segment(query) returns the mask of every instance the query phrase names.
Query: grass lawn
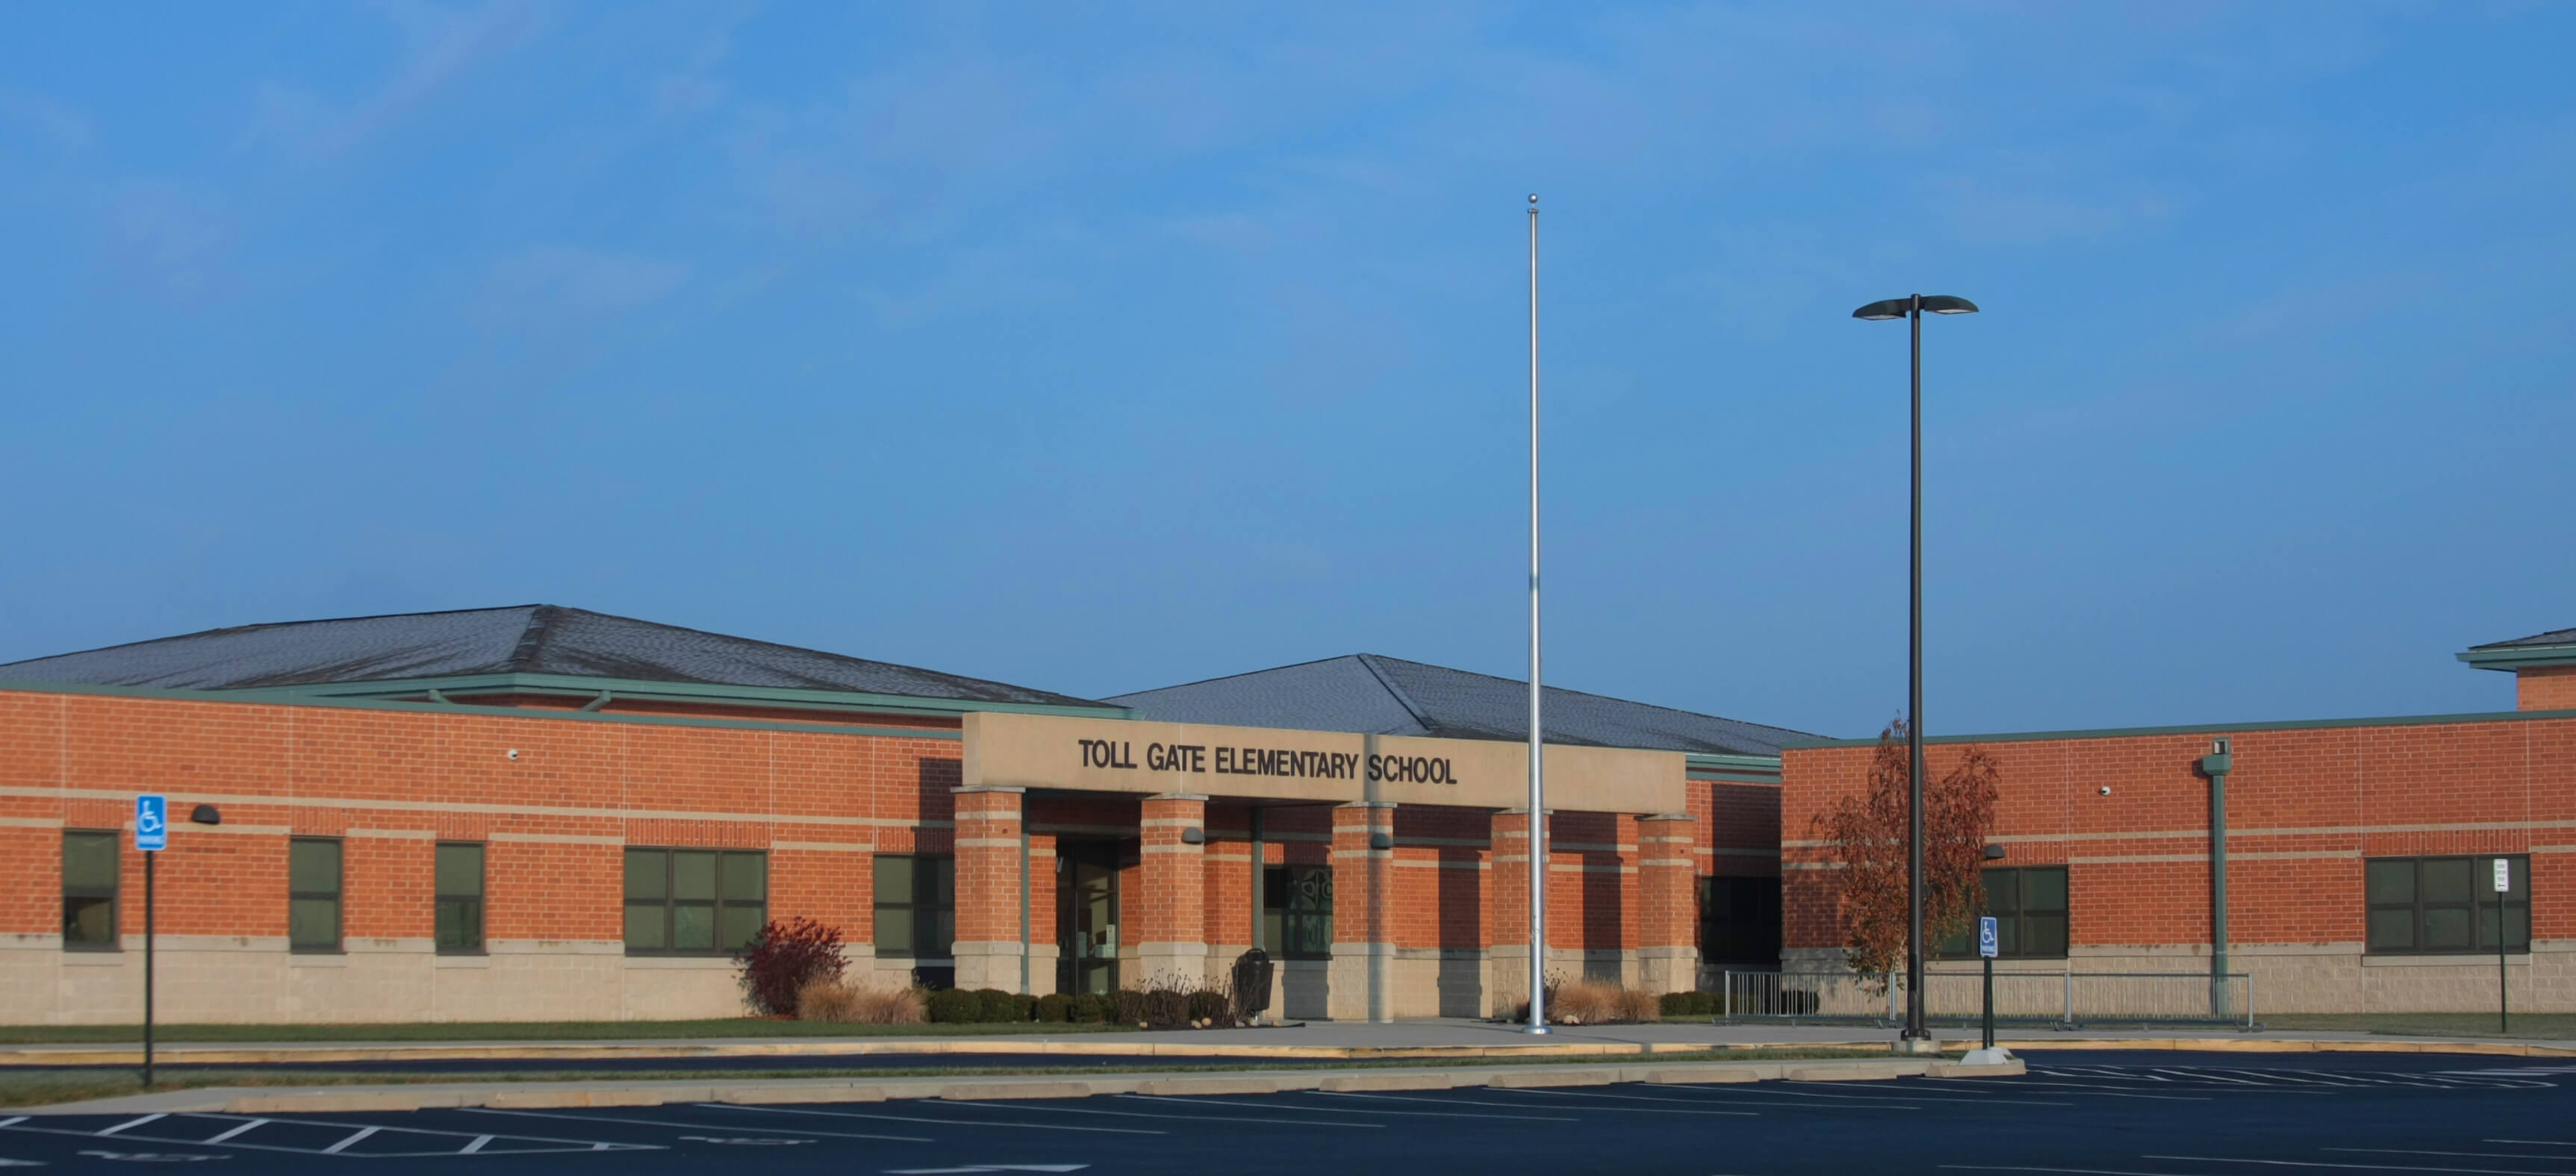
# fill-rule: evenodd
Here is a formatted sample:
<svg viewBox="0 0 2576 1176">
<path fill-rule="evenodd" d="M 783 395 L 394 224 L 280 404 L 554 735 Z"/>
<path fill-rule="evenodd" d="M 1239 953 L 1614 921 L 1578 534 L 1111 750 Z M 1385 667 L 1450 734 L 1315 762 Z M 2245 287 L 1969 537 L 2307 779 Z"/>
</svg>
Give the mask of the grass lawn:
<svg viewBox="0 0 2576 1176">
<path fill-rule="evenodd" d="M 2509 1034 L 2500 1032 L 2495 1012 L 2470 1013 L 2267 1014 L 2259 1018 L 2269 1030 L 2325 1030 L 2400 1035 L 2526 1039 L 2576 1039 L 2576 1013 L 2511 1014 Z"/>
<path fill-rule="evenodd" d="M 322 1024 L 164 1024 L 156 1026 L 155 1040 L 161 1043 L 591 1041 L 709 1038 L 943 1036 L 1043 1033 L 1057 1034 L 1135 1031 L 1124 1025 L 1051 1023 L 965 1024 L 848 1024 L 747 1018 L 670 1021 Z M 142 1039 L 139 1024 L 76 1026 L 0 1026 L 0 1045 L 110 1043 L 137 1043 Z"/>
<path fill-rule="evenodd" d="M 176 1074 L 164 1072 L 151 1090 L 160 1091 L 226 1086 L 249 1087 L 588 1081 L 621 1084 L 672 1080 L 722 1084 L 765 1080 L 959 1078 L 1013 1075 L 1091 1075 L 1125 1073 L 1222 1073 L 1278 1069 L 1275 1065 L 1249 1059 L 1241 1061 L 1135 1061 L 1041 1067 L 977 1066 L 905 1068 L 690 1071 L 591 1070 L 523 1071 L 488 1073 L 428 1072 L 414 1074 L 316 1070 L 190 1070 Z M 0 1069 L 0 1107 L 43 1105 L 144 1093 L 137 1073 L 81 1069 Z M 1654 1063 L 1735 1062 L 1823 1059 L 1888 1059 L 1884 1049 L 1782 1048 L 1653 1055 Z M 1463 1067 L 1496 1065 L 1494 1059 L 1454 1058 L 1340 1062 L 1333 1069 Z M 1511 1065 L 1596 1065 L 1623 1060 L 1583 1056 L 1514 1060 Z"/>
</svg>

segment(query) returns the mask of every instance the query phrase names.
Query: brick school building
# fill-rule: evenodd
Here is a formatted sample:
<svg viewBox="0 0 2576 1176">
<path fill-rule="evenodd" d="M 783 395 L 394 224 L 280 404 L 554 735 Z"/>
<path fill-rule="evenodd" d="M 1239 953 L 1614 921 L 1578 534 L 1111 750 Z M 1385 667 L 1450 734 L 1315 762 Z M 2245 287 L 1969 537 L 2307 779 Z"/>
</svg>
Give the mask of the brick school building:
<svg viewBox="0 0 2576 1176">
<path fill-rule="evenodd" d="M 140 1005 L 143 865 L 130 828 L 137 793 L 170 798 L 170 848 L 156 856 L 160 1016 L 175 1022 L 718 1018 L 743 1011 L 730 953 L 769 919 L 805 915 L 840 928 L 855 966 L 888 980 L 1047 993 L 1216 976 L 1254 944 L 1284 961 L 1274 1013 L 1348 1019 L 1487 1014 L 1517 1002 L 1528 957 L 1522 684 L 1389 658 L 1349 657 L 1102 701 L 563 608 L 536 606 L 230 628 L 0 666 L 0 1023 L 133 1021 Z M 1565 691 L 1549 691 L 1548 956 L 1553 969 L 1667 990 L 1693 987 L 1710 965 L 1770 966 L 1778 954 L 1779 745 L 1800 733 Z"/>
<path fill-rule="evenodd" d="M 1939 779 L 1971 745 L 1984 748 L 2001 768 L 2000 800 L 1984 891 L 2002 934 L 1999 999 L 2025 1015 L 2047 1015 L 2064 1003 L 2203 1002 L 2265 1012 L 2470 1011 L 2496 1008 L 2499 935 L 2514 1009 L 2576 1012 L 2576 630 L 2476 647 L 2458 656 L 2472 667 L 2516 674 L 2518 709 L 2481 714 L 1926 738 L 1927 779 Z M 1839 870 L 1820 824 L 1832 804 L 1865 788 L 1874 740 L 1793 743 L 1783 754 L 1784 969 L 1813 976 L 1842 970 Z M 1933 965 L 1926 1001 L 1958 1012 L 1975 998 L 1973 947 L 1958 940 Z M 2213 995 L 2152 977 L 2211 974 L 2236 975 Z M 2499 860 L 2508 886 L 2494 888 Z"/>
</svg>

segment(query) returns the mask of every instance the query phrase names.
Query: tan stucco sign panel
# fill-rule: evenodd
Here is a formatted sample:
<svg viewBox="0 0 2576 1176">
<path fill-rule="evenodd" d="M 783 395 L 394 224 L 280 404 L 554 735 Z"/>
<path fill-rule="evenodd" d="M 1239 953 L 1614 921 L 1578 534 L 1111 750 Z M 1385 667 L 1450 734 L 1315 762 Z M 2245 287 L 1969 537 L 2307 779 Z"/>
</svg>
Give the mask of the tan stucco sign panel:
<svg viewBox="0 0 2576 1176">
<path fill-rule="evenodd" d="M 975 712 L 964 716 L 963 781 L 967 786 L 1036 787 L 1145 794 L 1178 792 L 1227 797 L 1338 802 L 1365 800 L 1503 809 L 1525 806 L 1527 749 L 1519 743 Z M 1548 805 L 1553 810 L 1668 814 L 1685 810 L 1685 758 L 1674 752 L 1551 746 L 1546 749 Z"/>
</svg>

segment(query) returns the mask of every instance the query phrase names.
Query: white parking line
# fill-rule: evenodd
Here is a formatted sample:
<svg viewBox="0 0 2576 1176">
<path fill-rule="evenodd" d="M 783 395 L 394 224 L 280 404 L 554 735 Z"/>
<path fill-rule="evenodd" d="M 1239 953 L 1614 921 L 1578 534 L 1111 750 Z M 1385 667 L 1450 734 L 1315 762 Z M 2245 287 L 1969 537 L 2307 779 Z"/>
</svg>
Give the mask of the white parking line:
<svg viewBox="0 0 2576 1176">
<path fill-rule="evenodd" d="M 337 1155 L 345 1149 L 380 1132 L 383 1128 L 369 1125 L 323 1149 L 322 1154 Z"/>
<path fill-rule="evenodd" d="M 309 1155 L 345 1153 L 316 1147 L 253 1143 L 242 1140 L 238 1129 L 221 1134 L 220 1141 L 176 1136 L 154 1136 L 132 1131 L 142 1122 L 154 1119 L 248 1122 L 253 1126 L 285 1125 L 329 1128 L 346 1131 L 354 1125 L 344 1122 L 257 1117 L 208 1112 L 161 1113 L 99 1131 L 30 1126 L 24 1116 L 0 1123 L 1 1130 L 90 1138 L 109 1138 L 191 1146 L 207 1146 Z M 478 1154 L 492 1155 L 584 1151 L 664 1150 L 664 1145 L 623 1143 L 520 1136 L 491 1136 L 473 1145 Z M 376 1126 L 341 1141 L 333 1148 L 345 1147 L 379 1131 L 440 1140 L 470 1139 L 468 1133 L 431 1129 Z M 463 1155 L 452 1147 L 438 1150 L 358 1153 L 370 1158 Z M 511 1145 L 496 1151 L 484 1151 L 482 1145 L 499 1139 Z"/>
<path fill-rule="evenodd" d="M 167 1113 L 152 1113 L 91 1133 L 100 1137 L 112 1136 L 129 1129 L 166 1118 Z"/>
<path fill-rule="evenodd" d="M 2495 1159 L 2530 1159 L 2566 1162 L 2576 1162 L 2576 1155 L 2566 1155 L 2539 1153 L 2493 1153 L 2413 1149 L 2343 1147 L 2321 1147 L 2321 1151 L 2343 1153 L 2428 1155 Z"/>
<path fill-rule="evenodd" d="M 2066 1107 L 2075 1105 L 2068 1102 L 1977 1097 L 1973 1098 L 1953 1098 L 1942 1095 L 1926 1097 L 1918 1092 L 1899 1096 L 1884 1096 L 1888 1098 L 1920 1103 L 1993 1104 L 2024 1105 Z M 1819 1092 L 1783 1091 L 1784 1094 L 1797 1094 L 1809 1097 L 1826 1097 L 1856 1099 L 1874 1097 L 1858 1095 L 1826 1095 Z M 1848 1082 L 1814 1083 L 1793 1080 L 1783 1085 L 1814 1085 L 1849 1086 Z"/>
<path fill-rule="evenodd" d="M 726 1129 L 720 1126 L 701 1123 L 683 1123 L 604 1116 L 487 1108 L 458 1108 L 469 1113 L 572 1120 L 582 1122 L 616 1123 L 698 1131 Z M 937 1142 L 931 1138 L 891 1135 L 823 1132 L 817 1131 L 812 1134 L 835 1135 L 844 1138 L 902 1142 Z"/>
<path fill-rule="evenodd" d="M 2483 1176 L 2565 1176 L 2560 1172 L 2536 1172 L 2531 1170 L 2341 1163 L 2330 1162 L 2171 1155 L 2145 1155 L 2140 1158 L 2203 1162 L 2368 1170 L 2483 1174 Z"/>
<path fill-rule="evenodd" d="M 269 1123 L 270 1119 L 258 1118 L 249 1120 L 241 1124 L 207 1139 L 205 1143 L 220 1143 Z"/>
<path fill-rule="evenodd" d="M 2043 1087 L 2062 1087 L 2085 1091 L 2098 1092 L 2100 1096 L 2179 1101 L 2212 1101 L 2208 1096 L 2149 1094 L 2100 1084 L 2019 1079 L 2008 1082 L 2012 1088 Z M 1966 1079 L 1958 1078 L 1936 1078 L 1927 1076 L 1921 1080 L 1927 1083 L 1958 1084 L 1973 1084 L 1992 1083 L 1997 1080 L 1989 1078 Z"/>
<path fill-rule="evenodd" d="M 2084 1176 L 2175 1176 L 2168 1173 L 2155 1173 L 2114 1170 L 2029 1166 L 1942 1164 L 1940 1168 L 1958 1170 L 2061 1173 L 2080 1174 Z"/>
<path fill-rule="evenodd" d="M 752 1113 L 783 1114 L 912 1122 L 959 1127 L 1001 1127 L 1094 1133 L 1166 1135 L 1170 1133 L 1157 1130 L 984 1120 L 947 1119 L 874 1113 L 825 1111 L 784 1107 L 724 1104 L 696 1104 L 705 1109 Z"/>
<path fill-rule="evenodd" d="M 2525 1145 L 2576 1147 L 2576 1142 L 2566 1141 L 2555 1141 L 2520 1139 L 2485 1139 L 2480 1142 Z"/>
<path fill-rule="evenodd" d="M 1414 1117 L 1438 1117 L 1511 1120 L 1520 1121 L 1578 1122 L 1578 1119 L 1546 1116 L 1427 1112 L 1354 1108 L 1351 1113 Z M 1269 1104 L 1261 1104 L 1227 1101 L 1198 1097 L 1151 1096 L 1130 1094 L 1116 1097 L 1152 1101 L 1178 1102 L 1200 1105 L 1219 1105 L 1268 1109 Z"/>
<path fill-rule="evenodd" d="M 1399 1101 L 1453 1106 L 1462 1105 L 1485 1106 L 1517 1111 L 1519 1105 L 1507 1102 L 1500 1103 L 1469 1099 L 1325 1091 L 1300 1092 L 1318 1097 L 1375 1101 Z M 1445 1117 L 1457 1117 L 1517 1119 L 1532 1118 L 1524 1114 L 1492 1115 L 1462 1111 Z M 1387 1111 L 1366 1113 L 1417 1114 L 1421 1112 L 1404 1112 Z M 1571 1122 L 1579 1119 L 1563 1119 Z"/>
<path fill-rule="evenodd" d="M 1086 1108 L 1045 1105 L 1014 1106 L 968 1101 L 941 1100 L 943 1105 L 975 1107 L 999 1110 L 1030 1111 L 1182 1121 L 1238 1122 L 1286 1125 L 1383 1129 L 1385 1124 L 1341 1121 L 1287 1119 L 1241 1116 L 1164 1114 L 1132 1111 L 1125 1112 Z"/>
<path fill-rule="evenodd" d="M 1730 1110 L 1696 1109 L 1676 1109 L 1657 1107 L 1604 1107 L 1604 1111 L 1630 1113 L 1652 1113 L 1740 1117 L 1759 1117 L 1761 1112 Z M 1674 1102 L 1683 1100 L 1657 1099 L 1640 1096 L 1627 1096 L 1560 1090 L 1519 1090 L 1508 1088 L 1499 1088 L 1494 1093 L 1504 1093 L 1567 1097 L 1587 1097 L 1641 1101 Z M 1507 1106 L 1512 1104 L 1502 1103 L 1477 1102 L 1473 1105 Z M 1582 1109 L 1578 1108 L 1555 1108 L 1560 1109 Z"/>
</svg>

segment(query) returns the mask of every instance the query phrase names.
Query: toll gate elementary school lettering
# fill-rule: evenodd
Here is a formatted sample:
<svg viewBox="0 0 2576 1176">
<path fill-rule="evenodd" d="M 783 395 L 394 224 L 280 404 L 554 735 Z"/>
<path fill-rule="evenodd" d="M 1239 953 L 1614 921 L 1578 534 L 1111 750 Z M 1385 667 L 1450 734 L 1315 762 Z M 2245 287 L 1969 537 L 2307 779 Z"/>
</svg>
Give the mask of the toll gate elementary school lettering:
<svg viewBox="0 0 2576 1176">
<path fill-rule="evenodd" d="M 1144 770 L 1325 779 L 1354 779 L 1365 763 L 1368 781 L 1454 785 L 1459 782 L 1449 758 L 1328 752 L 1148 742 L 1143 762 Z M 1086 767 L 1132 770 L 1138 767 L 1132 741 L 1077 738 L 1081 763 Z"/>
</svg>

